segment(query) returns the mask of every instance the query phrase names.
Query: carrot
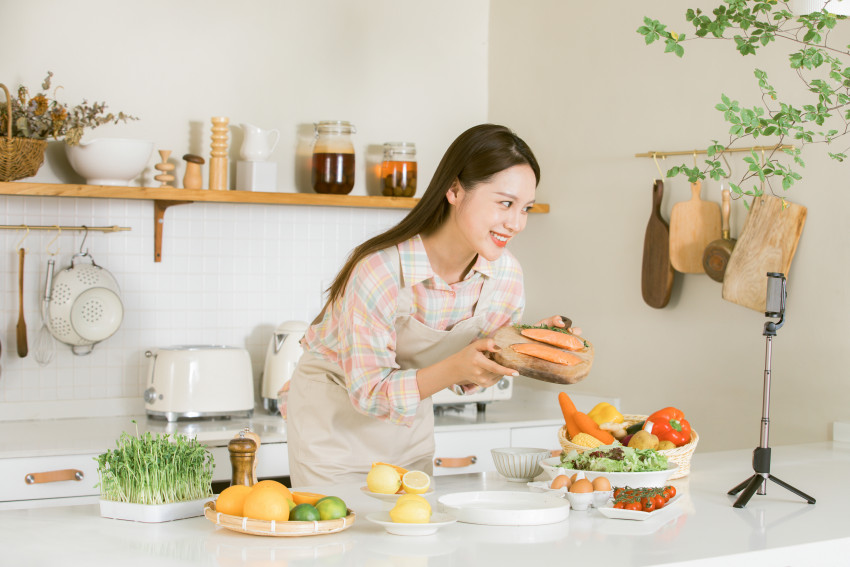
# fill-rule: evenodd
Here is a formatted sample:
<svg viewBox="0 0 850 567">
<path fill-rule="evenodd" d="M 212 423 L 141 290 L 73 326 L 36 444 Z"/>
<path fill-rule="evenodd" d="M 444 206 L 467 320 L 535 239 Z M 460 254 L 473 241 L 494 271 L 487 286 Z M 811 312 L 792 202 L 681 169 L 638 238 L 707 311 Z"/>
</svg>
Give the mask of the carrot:
<svg viewBox="0 0 850 567">
<path fill-rule="evenodd" d="M 569 397 L 565 392 L 560 392 L 558 396 L 559 403 L 564 417 L 569 437 L 571 439 L 576 435 L 580 433 L 580 431 L 574 420 L 574 415 L 577 410 L 571 399 Z"/>
<path fill-rule="evenodd" d="M 516 352 L 565 366 L 573 366 L 582 362 L 582 359 L 572 354 L 562 350 L 541 344 L 525 343 L 511 344 L 511 348 Z"/>
<path fill-rule="evenodd" d="M 581 432 L 586 433 L 596 438 L 603 443 L 607 445 L 608 444 L 614 443 L 615 439 L 611 434 L 606 431 L 600 429 L 594 421 L 584 413 L 576 411 L 572 416 Z"/>
<path fill-rule="evenodd" d="M 582 351 L 585 347 L 584 341 L 573 335 L 548 329 L 532 328 L 520 330 L 522 335 L 531 339 L 542 342 L 571 351 Z"/>
</svg>

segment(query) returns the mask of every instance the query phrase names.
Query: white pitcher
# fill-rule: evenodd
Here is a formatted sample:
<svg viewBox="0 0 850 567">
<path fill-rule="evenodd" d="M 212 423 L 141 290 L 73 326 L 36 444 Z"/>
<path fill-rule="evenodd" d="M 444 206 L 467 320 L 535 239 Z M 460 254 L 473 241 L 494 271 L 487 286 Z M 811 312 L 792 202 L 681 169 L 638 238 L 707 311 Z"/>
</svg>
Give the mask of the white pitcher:
<svg viewBox="0 0 850 567">
<path fill-rule="evenodd" d="M 280 133 L 278 129 L 264 130 L 251 124 L 246 123 L 242 123 L 241 127 L 244 133 L 244 139 L 240 151 L 240 159 L 244 161 L 265 161 L 271 154 L 279 141 Z"/>
</svg>

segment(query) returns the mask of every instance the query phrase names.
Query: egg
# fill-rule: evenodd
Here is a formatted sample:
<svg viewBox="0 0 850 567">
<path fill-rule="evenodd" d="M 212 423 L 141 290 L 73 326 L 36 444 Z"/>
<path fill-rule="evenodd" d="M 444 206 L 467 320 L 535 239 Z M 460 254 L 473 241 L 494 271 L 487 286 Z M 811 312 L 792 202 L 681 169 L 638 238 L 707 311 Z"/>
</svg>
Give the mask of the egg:
<svg viewBox="0 0 850 567">
<path fill-rule="evenodd" d="M 575 472 L 570 478 L 570 482 L 573 483 L 577 480 L 585 478 L 585 476 L 584 472 Z"/>
<path fill-rule="evenodd" d="M 611 485 L 607 478 L 601 476 L 596 478 L 592 482 L 592 484 L 594 491 L 606 491 L 606 492 L 611 490 Z"/>
<path fill-rule="evenodd" d="M 569 488 L 569 492 L 576 493 L 589 493 L 593 492 L 593 485 L 589 480 L 585 479 L 577 479 Z"/>
<path fill-rule="evenodd" d="M 554 478 L 550 486 L 551 489 L 569 488 L 571 483 L 569 477 L 565 475 L 559 475 L 555 478 Z"/>
</svg>

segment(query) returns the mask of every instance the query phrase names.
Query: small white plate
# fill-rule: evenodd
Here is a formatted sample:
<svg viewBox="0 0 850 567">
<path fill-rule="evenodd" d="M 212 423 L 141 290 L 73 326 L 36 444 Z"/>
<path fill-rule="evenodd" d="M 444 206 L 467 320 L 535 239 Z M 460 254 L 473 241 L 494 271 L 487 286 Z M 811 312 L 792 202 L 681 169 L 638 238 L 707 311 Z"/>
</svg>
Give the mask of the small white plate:
<svg viewBox="0 0 850 567">
<path fill-rule="evenodd" d="M 372 497 L 383 501 L 388 502 L 394 503 L 399 496 L 406 494 L 405 492 L 390 494 L 386 494 L 376 493 L 369 490 L 367 486 L 362 486 L 360 490 L 364 493 Z M 420 496 L 425 496 L 430 494 L 434 492 L 433 486 L 429 486 L 429 489 L 424 493 Z"/>
<path fill-rule="evenodd" d="M 375 512 L 366 516 L 366 519 L 374 523 L 381 525 L 388 533 L 396 535 L 419 536 L 430 535 L 435 533 L 441 528 L 456 522 L 456 518 L 448 514 L 442 513 L 433 513 L 429 523 L 397 523 L 392 521 L 388 512 Z"/>
<path fill-rule="evenodd" d="M 598 508 L 599 512 L 609 518 L 642 521 L 648 520 L 666 514 L 674 503 L 682 496 L 678 494 L 667 502 L 665 506 L 659 510 L 651 512 L 647 512 L 631 510 L 619 509 L 611 507 L 602 507 Z"/>
<path fill-rule="evenodd" d="M 522 492 L 494 491 L 478 491 L 447 494 L 437 499 L 440 509 L 453 515 L 461 522 L 497 526 L 541 525 L 560 522 L 568 518 L 570 511 L 570 503 L 557 495 Z"/>
</svg>

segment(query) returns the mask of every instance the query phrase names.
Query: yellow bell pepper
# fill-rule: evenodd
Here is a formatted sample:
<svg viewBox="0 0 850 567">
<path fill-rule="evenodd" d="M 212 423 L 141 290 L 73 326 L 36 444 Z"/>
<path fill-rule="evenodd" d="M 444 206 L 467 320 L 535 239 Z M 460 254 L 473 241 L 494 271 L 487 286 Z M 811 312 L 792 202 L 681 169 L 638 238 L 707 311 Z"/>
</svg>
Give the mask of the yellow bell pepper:
<svg viewBox="0 0 850 567">
<path fill-rule="evenodd" d="M 586 415 L 599 425 L 606 423 L 622 423 L 624 419 L 623 415 L 611 404 L 604 402 L 600 402 Z"/>
</svg>

